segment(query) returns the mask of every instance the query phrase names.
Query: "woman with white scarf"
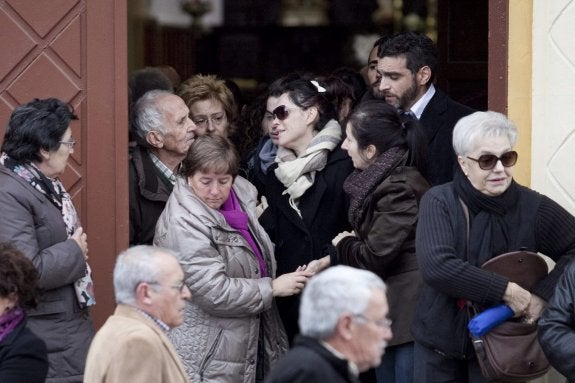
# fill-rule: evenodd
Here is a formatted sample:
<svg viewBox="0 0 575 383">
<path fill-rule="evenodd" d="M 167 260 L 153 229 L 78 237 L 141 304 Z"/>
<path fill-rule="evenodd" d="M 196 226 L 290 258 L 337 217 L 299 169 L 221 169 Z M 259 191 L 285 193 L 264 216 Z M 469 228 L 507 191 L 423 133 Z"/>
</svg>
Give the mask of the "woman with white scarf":
<svg viewBox="0 0 575 383">
<path fill-rule="evenodd" d="M 319 82 L 297 79 L 273 90 L 272 102 L 268 102 L 268 112 L 273 115 L 272 134 L 277 135 L 278 147 L 275 163 L 267 174 L 265 181 L 265 195 L 269 206 L 259 218 L 275 244 L 275 255 L 278 267 L 278 275 L 295 271 L 300 266 L 322 257 L 324 246 L 329 245 L 335 235 L 350 228 L 347 218 L 348 200 L 343 188 L 343 182 L 353 169 L 352 161 L 341 148 L 342 132 L 332 100 L 333 96 Z M 278 306 L 290 343 L 298 332 L 298 315 L 299 297 L 278 298 Z"/>
</svg>

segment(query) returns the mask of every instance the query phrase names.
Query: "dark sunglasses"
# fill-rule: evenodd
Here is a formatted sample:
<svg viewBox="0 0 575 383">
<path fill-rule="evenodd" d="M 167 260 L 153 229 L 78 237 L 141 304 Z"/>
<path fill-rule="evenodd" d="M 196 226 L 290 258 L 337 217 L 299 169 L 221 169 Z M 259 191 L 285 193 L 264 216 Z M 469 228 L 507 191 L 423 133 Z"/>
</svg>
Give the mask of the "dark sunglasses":
<svg viewBox="0 0 575 383">
<path fill-rule="evenodd" d="M 499 157 L 493 154 L 489 154 L 481 155 L 478 159 L 467 156 L 467 158 L 477 162 L 479 166 L 482 170 L 492 170 L 496 165 L 499 160 L 504 167 L 510 167 L 515 165 L 518 159 L 518 155 L 516 151 L 510 151 L 505 153 L 504 153 Z"/>
<path fill-rule="evenodd" d="M 285 105 L 280 105 L 271 112 L 274 118 L 276 118 L 281 121 L 285 120 L 288 117 L 289 113 L 289 109 L 287 109 Z"/>
</svg>

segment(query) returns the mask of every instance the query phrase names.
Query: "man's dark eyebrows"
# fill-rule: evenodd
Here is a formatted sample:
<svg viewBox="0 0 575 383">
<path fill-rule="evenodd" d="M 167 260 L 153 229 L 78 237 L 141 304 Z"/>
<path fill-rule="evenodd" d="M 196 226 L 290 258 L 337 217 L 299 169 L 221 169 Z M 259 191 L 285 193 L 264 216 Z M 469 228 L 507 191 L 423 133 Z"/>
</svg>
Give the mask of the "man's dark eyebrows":
<svg viewBox="0 0 575 383">
<path fill-rule="evenodd" d="M 378 69 L 377 72 L 382 75 L 385 76 L 402 76 L 402 73 L 394 71 L 382 71 Z"/>
</svg>

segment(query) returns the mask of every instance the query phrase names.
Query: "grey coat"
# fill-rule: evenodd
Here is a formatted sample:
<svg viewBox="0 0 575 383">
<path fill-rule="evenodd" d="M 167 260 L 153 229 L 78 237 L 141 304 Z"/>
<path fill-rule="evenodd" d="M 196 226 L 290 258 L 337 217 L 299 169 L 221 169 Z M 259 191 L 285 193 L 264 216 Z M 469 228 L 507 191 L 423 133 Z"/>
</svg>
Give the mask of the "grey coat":
<svg viewBox="0 0 575 383">
<path fill-rule="evenodd" d="M 157 223 L 154 244 L 175 250 L 186 275 L 186 282 L 192 293 L 192 300 L 187 304 L 184 324 L 171 331 L 170 337 L 182 359 L 192 382 L 255 382 L 258 353 L 258 340 L 263 334 L 265 357 L 263 362 L 265 371 L 287 350 L 287 339 L 277 311 L 272 293 L 272 280 L 276 269 L 271 241 L 258 222 L 256 215 L 256 204 L 257 190 L 248 181 L 239 176 L 234 181 L 233 188 L 244 212 L 249 216 L 249 228 L 267 264 L 268 276 L 261 278 L 258 262 L 254 253 L 240 233 L 228 225 L 222 214 L 204 204 L 190 189 L 183 178 L 179 178 L 163 212 Z"/>
<path fill-rule="evenodd" d="M 0 209 L 2 220 L 0 227 L 0 242 L 10 241 L 32 261 L 39 272 L 39 287 L 43 290 L 38 307 L 28 311 L 28 327 L 46 342 L 50 364 L 47 382 L 82 382 L 85 359 L 94 331 L 88 311 L 80 309 L 72 283 L 84 275 L 86 266 L 82 250 L 74 240 L 68 238 L 61 211 L 41 193 L 33 188 L 29 183 L 0 164 Z"/>
</svg>

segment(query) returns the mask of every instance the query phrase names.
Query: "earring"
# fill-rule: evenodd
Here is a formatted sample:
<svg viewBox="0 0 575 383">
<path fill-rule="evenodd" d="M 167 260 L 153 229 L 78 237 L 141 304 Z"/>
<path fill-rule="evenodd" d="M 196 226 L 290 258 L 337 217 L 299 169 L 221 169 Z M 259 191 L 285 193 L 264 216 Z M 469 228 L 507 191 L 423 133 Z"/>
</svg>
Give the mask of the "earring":
<svg viewBox="0 0 575 383">
<path fill-rule="evenodd" d="M 464 173 L 466 177 L 468 177 L 468 173 L 466 172 Z"/>
</svg>

